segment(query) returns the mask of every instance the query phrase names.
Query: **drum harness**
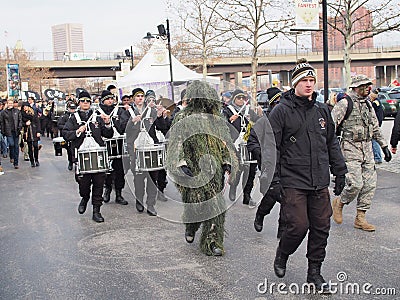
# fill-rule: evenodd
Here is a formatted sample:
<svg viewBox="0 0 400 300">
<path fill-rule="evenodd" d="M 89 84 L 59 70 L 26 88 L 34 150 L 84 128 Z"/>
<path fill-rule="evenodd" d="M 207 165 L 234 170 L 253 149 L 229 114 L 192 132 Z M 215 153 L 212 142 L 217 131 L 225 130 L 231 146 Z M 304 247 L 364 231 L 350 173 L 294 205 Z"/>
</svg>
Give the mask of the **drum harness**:
<svg viewBox="0 0 400 300">
<path fill-rule="evenodd" d="M 237 151 L 239 151 L 240 147 L 240 144 L 246 143 L 245 139 L 244 141 L 244 136 L 246 132 L 246 128 L 247 126 L 245 120 L 245 115 L 248 115 L 249 113 L 249 106 L 247 105 L 248 101 L 239 109 L 241 110 L 237 111 L 236 110 L 232 105 L 228 105 L 228 107 L 234 115 L 236 115 L 240 117 L 241 119 L 241 130 L 237 139 L 235 140 L 234 145 Z M 245 107 L 245 111 L 243 115 L 240 113 L 242 112 Z M 234 120 L 231 120 L 231 122 L 232 124 Z"/>
</svg>

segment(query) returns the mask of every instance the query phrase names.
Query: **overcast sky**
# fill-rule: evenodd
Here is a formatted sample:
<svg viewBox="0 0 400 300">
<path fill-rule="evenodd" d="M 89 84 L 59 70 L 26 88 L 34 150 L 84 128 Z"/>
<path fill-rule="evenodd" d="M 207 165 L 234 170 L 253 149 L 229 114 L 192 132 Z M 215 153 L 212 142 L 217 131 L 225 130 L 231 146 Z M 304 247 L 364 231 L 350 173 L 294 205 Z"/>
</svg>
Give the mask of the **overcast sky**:
<svg viewBox="0 0 400 300">
<path fill-rule="evenodd" d="M 169 18 L 171 25 L 174 20 L 173 11 L 167 7 L 167 0 L 112 0 L 108 1 L 94 0 L 21 0 L 17 1 L 3 1 L 1 8 L 3 12 L 0 24 L 0 52 L 5 51 L 5 46 L 15 47 L 16 40 L 22 40 L 23 46 L 27 51 L 42 52 L 52 52 L 52 43 L 51 26 L 66 23 L 78 23 L 83 25 L 84 37 L 84 46 L 85 52 L 122 52 L 126 49 L 139 43 L 148 31 L 157 33 L 157 26 Z M 391 44 L 400 44 L 393 35 L 383 35 L 375 39 L 376 46 Z M 270 47 L 293 48 L 294 44 L 284 40 L 280 40 L 279 45 L 270 45 Z M 168 3 L 178 3 L 183 0 L 169 0 Z M 174 37 L 173 29 L 170 36 Z M 303 43 L 299 41 L 299 48 Z"/>
<path fill-rule="evenodd" d="M 83 25 L 84 37 L 84 48 L 86 52 L 105 52 L 122 51 L 132 45 L 138 44 L 148 31 L 157 33 L 157 26 L 171 16 L 167 7 L 167 0 L 112 0 L 108 1 L 94 0 L 21 0 L 17 1 L 4 1 L 1 6 L 2 14 L 0 24 L 0 52 L 5 51 L 5 44 L 14 47 L 17 40 L 22 40 L 24 48 L 28 51 L 47 52 L 52 52 L 52 43 L 51 26 L 66 23 L 78 23 Z"/>
</svg>

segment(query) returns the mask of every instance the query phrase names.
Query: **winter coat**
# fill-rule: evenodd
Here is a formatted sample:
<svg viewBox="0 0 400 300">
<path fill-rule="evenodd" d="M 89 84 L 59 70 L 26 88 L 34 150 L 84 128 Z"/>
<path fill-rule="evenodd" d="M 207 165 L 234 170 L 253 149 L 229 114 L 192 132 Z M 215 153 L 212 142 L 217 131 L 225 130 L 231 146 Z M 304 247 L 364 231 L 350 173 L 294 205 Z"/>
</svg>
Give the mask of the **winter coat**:
<svg viewBox="0 0 400 300">
<path fill-rule="evenodd" d="M 287 187 L 308 190 L 317 190 L 328 187 L 330 183 L 330 171 L 334 176 L 347 174 L 347 168 L 335 132 L 335 126 L 328 108 L 327 104 L 316 102 L 317 93 L 313 93 L 311 102 L 307 97 L 297 97 L 293 88 L 282 95 L 280 103 L 271 112 L 268 118 L 272 128 L 275 137 L 276 149 L 276 167 L 273 180 L 280 180 L 283 187 Z M 297 133 L 304 122 L 307 122 L 306 127 L 303 133 L 296 137 L 296 142 L 292 143 L 289 138 Z M 287 143 L 291 144 L 284 152 L 280 152 Z M 264 162 L 267 158 L 262 151 L 261 155 Z M 307 121 L 312 115 L 314 114 L 311 120 Z"/>
<path fill-rule="evenodd" d="M 14 131 L 18 136 L 23 126 L 21 114 L 20 110 L 16 109 L 17 108 L 13 108 L 11 109 L 6 109 L 0 112 L 0 120 L 1 126 L 0 124 L 1 131 L 4 136 L 12 136 L 12 131 Z"/>
<path fill-rule="evenodd" d="M 28 142 L 32 142 L 40 140 L 40 137 L 36 136 L 41 132 L 40 122 L 38 114 L 38 110 L 33 108 L 28 104 L 24 105 L 23 105 L 21 109 L 22 121 L 24 125 L 24 136 L 23 134 L 24 141 Z M 32 123 L 29 125 L 25 124 L 29 121 Z"/>
</svg>

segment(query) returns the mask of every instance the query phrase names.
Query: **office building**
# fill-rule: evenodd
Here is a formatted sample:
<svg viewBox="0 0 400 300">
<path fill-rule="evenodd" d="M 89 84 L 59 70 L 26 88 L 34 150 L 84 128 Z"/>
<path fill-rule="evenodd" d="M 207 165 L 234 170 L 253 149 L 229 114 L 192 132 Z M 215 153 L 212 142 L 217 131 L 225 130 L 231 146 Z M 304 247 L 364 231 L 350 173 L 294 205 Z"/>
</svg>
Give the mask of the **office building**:
<svg viewBox="0 0 400 300">
<path fill-rule="evenodd" d="M 52 26 L 53 51 L 54 59 L 57 60 L 61 60 L 65 59 L 72 53 L 83 53 L 84 51 L 83 32 L 83 28 L 81 24 L 76 24 L 69 23 L 65 24 L 56 25 Z"/>
</svg>

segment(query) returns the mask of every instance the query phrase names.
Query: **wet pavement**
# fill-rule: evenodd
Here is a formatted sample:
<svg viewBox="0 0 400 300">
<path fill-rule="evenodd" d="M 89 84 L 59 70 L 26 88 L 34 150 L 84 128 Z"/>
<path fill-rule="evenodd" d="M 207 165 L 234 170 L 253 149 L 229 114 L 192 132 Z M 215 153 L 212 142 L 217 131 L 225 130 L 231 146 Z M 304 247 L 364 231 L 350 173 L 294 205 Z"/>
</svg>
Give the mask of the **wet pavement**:
<svg viewBox="0 0 400 300">
<path fill-rule="evenodd" d="M 102 205 L 102 213 L 106 222 L 98 224 L 91 220 L 91 208 L 83 215 L 78 214 L 77 207 L 80 200 L 72 172 L 67 170 L 66 153 L 61 157 L 55 157 L 51 140 L 43 137 L 44 148 L 40 152 L 41 167 L 31 168 L 29 162 L 20 161 L 20 169 L 14 170 L 7 159 L 3 159 L 4 175 L 0 176 L 0 299 L 322 299 L 399 299 L 400 287 L 398 272 L 400 265 L 400 224 L 399 220 L 400 204 L 400 162 L 398 153 L 391 163 L 384 163 L 378 166 L 378 186 L 371 211 L 367 215 L 368 220 L 378 228 L 376 232 L 369 233 L 352 228 L 356 211 L 354 203 L 344 208 L 344 223 L 340 225 L 333 223 L 328 243 L 326 260 L 322 268 L 325 279 L 337 284 L 338 292 L 330 296 L 305 295 L 301 293 L 301 286 L 306 278 L 307 260 L 305 256 L 306 241 L 289 260 L 286 276 L 282 279 L 275 277 L 272 266 L 277 243 L 276 234 L 279 206 L 274 207 L 271 215 L 266 217 L 263 232 L 257 233 L 253 227 L 255 211 L 241 204 L 241 198 L 227 211 L 226 218 L 225 257 L 208 257 L 199 252 L 199 234 L 193 244 L 186 244 L 184 237 L 184 226 L 180 223 L 138 213 L 135 208 L 132 193 L 127 185 L 122 195 L 130 202 L 127 206 L 116 205 L 113 191 L 110 203 Z M 170 200 L 156 205 L 160 211 L 175 210 L 175 201 Z M 179 200 L 179 194 L 170 182 L 166 192 L 167 196 Z M 393 120 L 385 120 L 383 129 L 387 137 Z M 259 195 L 257 186 L 253 198 L 258 200 Z M 357 286 L 361 289 L 358 293 L 352 290 Z M 383 292 L 397 295 L 376 295 Z M 295 295 L 297 285 L 300 291 Z"/>
</svg>

